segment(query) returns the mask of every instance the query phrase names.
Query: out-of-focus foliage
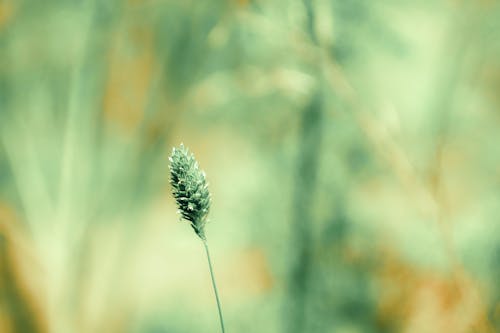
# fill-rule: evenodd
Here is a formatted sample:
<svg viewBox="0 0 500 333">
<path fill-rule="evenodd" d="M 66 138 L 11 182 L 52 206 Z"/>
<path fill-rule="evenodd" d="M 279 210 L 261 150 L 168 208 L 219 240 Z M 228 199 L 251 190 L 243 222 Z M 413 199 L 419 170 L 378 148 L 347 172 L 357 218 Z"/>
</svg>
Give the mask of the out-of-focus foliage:
<svg viewBox="0 0 500 333">
<path fill-rule="evenodd" d="M 183 143 L 195 153 L 210 182 L 212 206 L 206 230 L 213 254 L 228 332 L 494 332 L 500 330 L 500 149 L 496 146 L 500 139 L 500 4 L 496 1 L 313 0 L 227 1 L 152 0 L 104 1 L 54 1 L 2 0 L 0 8 L 0 332 L 135 332 L 211 332 L 217 329 L 217 315 L 201 243 L 177 217 L 168 182 L 167 158 L 172 146 Z"/>
</svg>

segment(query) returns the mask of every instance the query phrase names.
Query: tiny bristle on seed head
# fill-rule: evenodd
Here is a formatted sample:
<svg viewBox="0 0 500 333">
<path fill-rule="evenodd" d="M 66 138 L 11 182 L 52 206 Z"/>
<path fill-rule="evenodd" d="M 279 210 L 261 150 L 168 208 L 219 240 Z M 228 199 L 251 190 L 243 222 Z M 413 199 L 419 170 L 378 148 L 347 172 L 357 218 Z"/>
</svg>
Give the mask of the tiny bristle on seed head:
<svg viewBox="0 0 500 333">
<path fill-rule="evenodd" d="M 193 229 L 200 238 L 205 239 L 204 227 L 206 223 L 211 201 L 205 174 L 199 167 L 194 155 L 182 144 L 178 147 L 173 147 L 171 156 L 169 157 L 170 181 L 172 188 L 172 193 L 177 203 L 180 215 L 186 220 L 190 222 Z"/>
</svg>

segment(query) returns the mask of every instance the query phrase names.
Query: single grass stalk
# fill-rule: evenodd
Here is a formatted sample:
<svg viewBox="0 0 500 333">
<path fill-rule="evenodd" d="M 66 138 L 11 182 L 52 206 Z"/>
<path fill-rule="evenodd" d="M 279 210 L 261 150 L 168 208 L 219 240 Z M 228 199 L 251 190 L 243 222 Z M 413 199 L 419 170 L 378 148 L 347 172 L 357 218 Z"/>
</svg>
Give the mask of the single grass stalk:
<svg viewBox="0 0 500 333">
<path fill-rule="evenodd" d="M 221 328 L 221 332 L 225 333 L 225 330 L 223 318 L 221 305 L 220 301 L 217 287 L 213 271 L 213 269 L 211 261 L 211 257 L 210 257 L 208 245 L 206 239 L 203 241 L 207 257 L 210 272 L 213 288 L 214 291 L 217 304 L 218 311 Z"/>
<path fill-rule="evenodd" d="M 221 328 L 222 333 L 225 333 L 225 330 L 220 300 L 214 274 L 204 227 L 206 223 L 211 201 L 211 197 L 209 192 L 205 174 L 199 167 L 194 155 L 186 148 L 182 144 L 177 148 L 173 148 L 172 154 L 169 158 L 170 162 L 170 182 L 172 186 L 172 193 L 177 203 L 181 217 L 189 222 L 194 231 L 202 241 L 204 245 L 208 262 L 210 274 L 216 300 Z"/>
</svg>

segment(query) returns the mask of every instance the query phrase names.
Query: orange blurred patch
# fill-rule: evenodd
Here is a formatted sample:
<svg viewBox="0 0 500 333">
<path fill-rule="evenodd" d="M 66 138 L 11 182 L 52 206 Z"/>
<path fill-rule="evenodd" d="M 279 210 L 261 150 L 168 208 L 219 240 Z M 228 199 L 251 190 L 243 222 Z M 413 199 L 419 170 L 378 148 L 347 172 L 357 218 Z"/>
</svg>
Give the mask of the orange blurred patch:
<svg viewBox="0 0 500 333">
<path fill-rule="evenodd" d="M 231 267 L 221 274 L 221 285 L 224 285 L 224 293 L 236 297 L 240 296 L 257 295 L 264 293 L 270 290 L 274 286 L 273 278 L 269 269 L 269 265 L 266 257 L 262 250 L 257 248 L 251 248 L 237 254 L 225 267 Z"/>
<path fill-rule="evenodd" d="M 12 1 L 4 1 L 0 2 L 0 30 L 6 26 L 14 15 L 15 9 L 13 4 Z"/>
<path fill-rule="evenodd" d="M 378 275 L 381 292 L 378 307 L 379 319 L 381 326 L 397 327 L 397 331 L 412 333 L 425 332 L 431 333 L 446 332 L 464 333 L 469 332 L 482 332 L 489 333 L 494 331 L 485 316 L 486 310 L 478 290 L 477 283 L 461 272 L 459 276 L 448 276 L 434 272 L 421 270 L 398 259 L 394 254 L 388 252 L 383 254 L 384 260 Z"/>
<path fill-rule="evenodd" d="M 44 314 L 40 306 L 41 300 L 39 287 L 41 283 L 35 278 L 40 276 L 36 271 L 36 265 L 30 249 L 26 240 L 26 233 L 19 226 L 18 220 L 12 211 L 6 206 L 0 203 L 0 324 L 0 330 L 2 333 L 15 332 L 47 332 L 46 324 L 43 319 Z"/>
<path fill-rule="evenodd" d="M 154 68 L 153 56 L 151 47 L 152 43 L 152 32 L 144 28 L 130 27 L 125 27 L 117 32 L 114 44 L 110 52 L 109 80 L 106 89 L 104 104 L 104 111 L 107 119 L 128 132 L 133 132 L 142 121 L 148 100 L 150 86 Z"/>
</svg>

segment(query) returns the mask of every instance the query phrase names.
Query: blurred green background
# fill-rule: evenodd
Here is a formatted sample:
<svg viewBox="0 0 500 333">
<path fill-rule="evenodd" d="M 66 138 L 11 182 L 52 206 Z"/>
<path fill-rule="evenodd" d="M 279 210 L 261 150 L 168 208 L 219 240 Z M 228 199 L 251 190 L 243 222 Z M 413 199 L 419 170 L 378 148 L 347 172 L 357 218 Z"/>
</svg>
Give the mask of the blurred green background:
<svg viewBox="0 0 500 333">
<path fill-rule="evenodd" d="M 57 1 L 0 0 L 0 332 L 111 333 L 218 332 L 218 319 L 203 247 L 186 222 L 180 222 L 168 182 L 168 154 L 182 142 L 194 152 L 209 181 L 213 201 L 207 229 L 228 332 L 318 332 L 353 333 L 362 332 L 455 333 L 500 331 L 500 7 L 499 1 L 316 0 L 226 1 L 159 0 Z"/>
</svg>

